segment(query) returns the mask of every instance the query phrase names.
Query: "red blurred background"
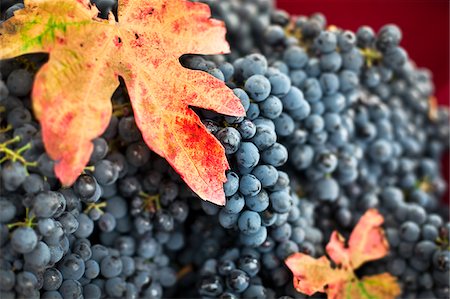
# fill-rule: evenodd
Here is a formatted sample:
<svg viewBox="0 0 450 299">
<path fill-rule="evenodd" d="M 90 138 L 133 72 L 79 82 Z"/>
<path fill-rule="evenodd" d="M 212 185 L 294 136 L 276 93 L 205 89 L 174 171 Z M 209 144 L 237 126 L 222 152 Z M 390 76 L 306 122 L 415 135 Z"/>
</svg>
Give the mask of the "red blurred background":
<svg viewBox="0 0 450 299">
<path fill-rule="evenodd" d="M 362 25 L 369 25 L 377 32 L 380 27 L 388 23 L 395 23 L 402 29 L 403 35 L 402 45 L 419 67 L 425 67 L 432 71 L 436 89 L 435 93 L 440 105 L 449 105 L 450 92 L 449 77 L 450 67 L 449 58 L 450 54 L 449 45 L 449 4 L 450 0 L 277 0 L 277 7 L 285 10 L 291 14 L 298 15 L 309 15 L 316 12 L 322 12 L 327 19 L 328 25 L 334 25 L 338 27 L 355 31 Z M 448 183 L 449 181 L 449 155 L 447 154 L 443 162 L 443 170 Z M 449 195 L 448 191 L 443 201 L 449 202 Z"/>
</svg>

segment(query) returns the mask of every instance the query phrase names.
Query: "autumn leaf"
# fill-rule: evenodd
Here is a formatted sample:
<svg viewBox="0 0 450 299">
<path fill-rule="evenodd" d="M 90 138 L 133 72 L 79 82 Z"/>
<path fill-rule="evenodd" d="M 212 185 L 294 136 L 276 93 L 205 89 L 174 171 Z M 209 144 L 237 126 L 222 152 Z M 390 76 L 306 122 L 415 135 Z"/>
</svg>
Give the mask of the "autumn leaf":
<svg viewBox="0 0 450 299">
<path fill-rule="evenodd" d="M 347 245 L 344 238 L 338 232 L 334 231 L 326 248 L 328 254 L 333 264 L 333 266 L 325 255 L 317 259 L 302 253 L 295 253 L 286 259 L 285 263 L 294 275 L 293 283 L 296 290 L 308 295 L 312 295 L 317 292 L 325 292 L 330 299 L 346 298 L 358 299 L 357 298 L 377 299 L 396 298 L 400 293 L 400 288 L 395 278 L 389 272 L 371 276 L 366 276 L 360 279 L 353 272 L 364 263 L 382 258 L 388 254 L 389 248 L 382 228 L 383 218 L 376 209 L 369 209 L 361 218 L 351 234 Z"/>
<path fill-rule="evenodd" d="M 384 221 L 383 217 L 376 209 L 370 209 L 361 217 L 354 229 L 349 239 L 349 254 L 351 265 L 353 269 L 359 268 L 363 263 L 381 258 L 387 255 L 389 251 L 389 246 L 384 234 L 384 231 L 381 226 Z"/>
<path fill-rule="evenodd" d="M 206 73 L 183 68 L 179 62 L 179 57 L 184 54 L 216 54 L 229 52 L 229 47 L 225 39 L 224 23 L 210 18 L 210 11 L 207 5 L 183 0 L 120 0 L 118 8 L 118 23 L 110 13 L 108 21 L 97 18 L 98 10 L 86 0 L 26 0 L 24 9 L 15 12 L 14 16 L 0 25 L 0 59 L 10 58 L 28 53 L 49 52 L 49 60 L 37 73 L 32 94 L 34 111 L 41 124 L 45 147 L 50 157 L 56 160 L 55 173 L 64 185 L 71 185 L 86 166 L 93 148 L 92 139 L 101 135 L 108 125 L 112 112 L 111 96 L 119 84 L 118 76 L 123 77 L 130 96 L 136 122 L 148 146 L 168 161 L 200 198 L 224 205 L 225 199 L 223 184 L 226 180 L 225 171 L 229 168 L 223 147 L 207 130 L 198 117 L 189 107 L 193 106 L 212 110 L 226 115 L 243 116 L 245 112 L 239 100 L 223 82 Z"/>
<path fill-rule="evenodd" d="M 361 285 L 365 290 L 370 295 L 375 298 L 394 298 L 400 295 L 400 290 L 396 282 L 396 278 L 391 275 L 387 273 L 383 273 L 381 274 L 363 277 L 360 281 Z M 357 298 L 355 297 L 349 297 L 352 298 Z"/>
<path fill-rule="evenodd" d="M 317 259 L 301 253 L 295 253 L 286 260 L 286 265 L 290 268 L 294 275 L 294 287 L 299 291 L 306 294 L 311 295 L 317 292 L 326 292 L 332 289 L 339 289 L 343 283 L 347 279 L 348 273 L 340 269 L 335 269 L 331 268 L 329 260 L 324 256 Z"/>
<path fill-rule="evenodd" d="M 359 221 L 355 227 L 349 239 L 348 248 L 345 244 L 345 240 L 338 232 L 334 231 L 326 248 L 327 253 L 335 263 L 344 267 L 349 267 L 356 269 L 366 262 L 382 258 L 387 255 L 389 248 L 388 243 L 381 228 L 383 222 L 383 218 L 376 210 L 372 209 L 367 211 L 363 217 Z"/>
</svg>

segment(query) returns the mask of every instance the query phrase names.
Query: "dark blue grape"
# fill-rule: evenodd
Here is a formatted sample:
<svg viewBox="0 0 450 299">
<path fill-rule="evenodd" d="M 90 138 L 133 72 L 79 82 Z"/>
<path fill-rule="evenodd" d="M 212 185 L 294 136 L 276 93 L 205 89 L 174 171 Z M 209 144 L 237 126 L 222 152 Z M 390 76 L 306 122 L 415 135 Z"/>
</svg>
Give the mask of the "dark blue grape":
<svg viewBox="0 0 450 299">
<path fill-rule="evenodd" d="M 269 80 L 265 77 L 261 75 L 253 75 L 246 80 L 245 85 L 245 89 L 248 93 L 251 98 L 252 99 L 257 102 L 260 102 L 266 99 L 269 95 L 271 91 L 271 85 Z"/>
<path fill-rule="evenodd" d="M 258 149 L 253 143 L 247 142 L 241 142 L 241 144 L 237 152 L 236 153 L 236 157 L 238 165 L 240 165 L 244 167 L 249 168 L 255 167 L 258 163 L 260 158 L 260 155 Z"/>
<path fill-rule="evenodd" d="M 352 48 L 351 50 L 342 54 L 342 67 L 345 69 L 350 70 L 355 72 L 359 72 L 364 63 L 364 60 L 361 53 L 360 53 L 359 49 L 355 48 Z"/>
<path fill-rule="evenodd" d="M 357 40 L 357 45 L 362 48 L 368 47 L 372 46 L 375 41 L 375 34 L 372 28 L 368 26 L 362 26 L 357 30 L 356 34 Z"/>
<path fill-rule="evenodd" d="M 240 234 L 240 241 L 245 245 L 249 246 L 256 247 L 260 245 L 265 241 L 267 236 L 267 232 L 266 227 L 262 226 L 261 226 L 259 230 L 255 233 L 246 235 L 244 234 Z"/>
<path fill-rule="evenodd" d="M 237 269 L 236 270 L 232 270 L 227 278 L 226 283 L 229 288 L 233 291 L 237 293 L 241 293 L 245 291 L 245 290 L 249 285 L 250 278 L 244 271 Z"/>
<path fill-rule="evenodd" d="M 256 133 L 256 127 L 254 123 L 250 120 L 248 119 L 244 119 L 243 121 L 239 123 L 237 129 L 241 135 L 242 139 L 249 139 L 253 137 Z"/>
<path fill-rule="evenodd" d="M 246 92 L 243 89 L 239 88 L 234 88 L 233 91 L 236 96 L 240 99 L 241 103 L 246 111 L 248 111 L 250 104 L 250 99 Z"/>
<path fill-rule="evenodd" d="M 67 279 L 62 284 L 59 290 L 63 298 L 78 298 L 82 297 L 83 292 L 83 288 L 79 282 L 77 280 Z"/>
<path fill-rule="evenodd" d="M 241 139 L 241 135 L 239 133 L 235 128 L 231 127 L 225 127 L 217 132 L 216 135 L 217 138 L 221 143 L 224 146 L 226 155 L 227 154 L 232 154 L 236 152 L 239 148 L 240 143 Z"/>
<path fill-rule="evenodd" d="M 6 199 L 2 198 L 0 198 L 0 223 L 7 223 L 11 221 L 15 218 L 16 214 L 16 206 L 10 201 Z"/>
<path fill-rule="evenodd" d="M 414 242 L 418 240 L 420 236 L 420 230 L 419 226 L 416 223 L 409 221 L 403 223 L 400 229 L 400 237 L 405 241 L 410 242 Z"/>
<path fill-rule="evenodd" d="M 37 289 L 38 283 L 36 276 L 32 273 L 30 272 L 25 271 L 17 273 L 16 278 L 15 290 L 20 294 L 25 297 L 31 297 Z"/>
<path fill-rule="evenodd" d="M 268 26 L 265 32 L 264 37 L 268 44 L 272 44 L 273 45 L 278 43 L 283 39 L 285 34 L 283 28 L 277 25 L 270 25 L 272 26 Z M 307 58 L 308 57 L 304 58 L 307 59 Z"/>
<path fill-rule="evenodd" d="M 119 176 L 119 170 L 117 166 L 111 161 L 107 160 L 101 160 L 94 164 L 95 169 L 93 174 L 99 184 L 106 186 L 113 184 L 118 178 Z"/>
<path fill-rule="evenodd" d="M 320 67 L 322 71 L 327 72 L 334 72 L 338 71 L 342 64 L 342 58 L 339 53 L 335 52 L 332 52 L 325 54 L 320 57 Z"/>
<path fill-rule="evenodd" d="M 104 138 L 98 137 L 100 138 L 96 138 L 92 141 L 93 143 L 93 151 L 90 158 L 90 163 L 93 164 L 105 158 L 108 152 L 109 147 L 107 142 Z M 111 127 L 111 122 L 113 122 L 113 119 L 118 122 L 117 118 L 111 118 L 110 125 Z M 109 127 L 104 134 L 112 134 L 112 132 L 108 132 L 108 129 L 111 130 Z"/>
<path fill-rule="evenodd" d="M 63 281 L 63 277 L 61 273 L 61 272 L 54 268 L 49 268 L 44 272 L 43 279 L 43 289 L 49 291 L 54 291 L 58 290 L 61 285 Z"/>
<path fill-rule="evenodd" d="M 337 41 L 339 49 L 343 52 L 347 52 L 352 49 L 353 49 L 356 44 L 356 35 L 352 32 L 348 30 L 346 30 L 337 35 Z"/>
<path fill-rule="evenodd" d="M 258 213 L 251 211 L 244 211 L 239 217 L 238 222 L 238 226 L 241 232 L 242 232 L 247 235 L 252 234 L 257 232 L 261 226 L 261 219 Z"/>
<path fill-rule="evenodd" d="M 377 48 L 383 51 L 393 47 L 398 46 L 402 38 L 402 33 L 400 29 L 395 25 L 391 24 L 387 24 L 389 25 L 384 25 L 379 31 L 377 35 L 377 43 L 376 41 Z"/>
<path fill-rule="evenodd" d="M 126 290 L 126 283 L 123 279 L 118 277 L 113 277 L 115 278 L 111 278 L 106 281 L 105 286 L 106 293 L 110 296 L 117 298 L 121 298 L 125 292 Z"/>
<path fill-rule="evenodd" d="M 283 56 L 283 60 L 290 68 L 294 69 L 298 69 L 303 68 L 306 64 L 308 60 L 308 57 L 306 53 L 303 48 L 296 46 L 291 46 L 293 47 L 289 47 L 284 53 Z"/>
<path fill-rule="evenodd" d="M 245 204 L 245 201 L 243 196 L 238 192 L 232 196 L 228 198 L 227 199 L 224 209 L 226 211 L 229 213 L 233 214 L 237 214 L 241 211 Z"/>
<path fill-rule="evenodd" d="M 27 172 L 23 164 L 19 162 L 8 162 L 3 165 L 1 170 L 2 180 L 2 184 L 6 191 L 15 191 L 26 180 Z"/>
<path fill-rule="evenodd" d="M 232 64 L 228 62 L 225 62 L 219 65 L 219 69 L 221 70 L 223 75 L 224 75 L 224 81 L 229 81 L 233 75 L 234 71 L 234 68 Z"/>
<path fill-rule="evenodd" d="M 247 273 L 250 277 L 253 277 L 257 275 L 260 269 L 259 259 L 247 256 L 239 259 L 238 264 L 238 268 L 243 271 Z"/>
<path fill-rule="evenodd" d="M 316 194 L 318 199 L 323 200 L 333 201 L 336 200 L 339 194 L 339 186 L 336 181 L 332 178 L 323 178 L 316 183 Z"/>
<path fill-rule="evenodd" d="M 314 44 L 318 50 L 322 53 L 328 53 L 333 52 L 336 48 L 337 43 L 337 39 L 336 35 L 332 32 L 328 31 L 322 31 L 319 35 L 319 36 L 315 38 L 314 43 Z"/>
<path fill-rule="evenodd" d="M 49 248 L 45 242 L 39 241 L 36 246 L 31 252 L 24 254 L 24 259 L 26 264 L 31 267 L 33 268 L 40 269 L 44 268 L 49 263 L 51 258 L 51 254 Z"/>
<path fill-rule="evenodd" d="M 83 275 L 85 271 L 85 264 L 83 260 L 79 255 L 75 254 L 72 254 L 65 256 L 63 260 L 60 263 L 58 269 L 61 273 L 65 279 L 71 279 L 76 280 L 80 279 Z"/>
<path fill-rule="evenodd" d="M 38 238 L 35 232 L 32 228 L 28 227 L 19 227 L 12 232 L 11 236 L 11 240 L 10 240 L 12 248 L 16 251 L 24 254 L 32 252 L 38 244 Z"/>
<path fill-rule="evenodd" d="M 247 196 L 254 196 L 258 194 L 261 190 L 261 183 L 254 175 L 250 174 L 245 174 L 247 175 L 243 175 L 240 181 L 239 190 L 242 195 Z"/>
<path fill-rule="evenodd" d="M 33 82 L 33 74 L 28 71 L 24 69 L 16 69 L 11 72 L 8 77 L 6 82 L 8 89 L 10 93 L 16 96 L 20 96 L 21 97 L 27 95 L 31 90 L 31 89 Z"/>
<path fill-rule="evenodd" d="M 309 106 L 307 102 L 306 103 L 303 94 L 301 90 L 294 86 L 289 89 L 289 90 L 287 94 L 281 98 L 281 100 L 283 104 L 283 108 L 287 109 L 288 110 L 294 110 L 301 109 L 305 110 L 305 107 Z"/>
<path fill-rule="evenodd" d="M 279 167 L 285 164 L 288 158 L 288 154 L 287 150 L 282 144 L 278 143 L 274 143 L 272 146 L 264 150 L 261 155 L 262 160 L 266 163 L 272 165 L 276 167 Z"/>
<path fill-rule="evenodd" d="M 13 289 L 15 284 L 16 276 L 15 278 L 15 273 L 11 270 L 2 269 L 1 271 L 0 269 L 0 290 L 3 291 L 9 291 Z"/>
<path fill-rule="evenodd" d="M 263 101 L 259 104 L 260 108 L 260 111 L 261 115 L 265 117 L 270 119 L 274 119 L 280 116 L 282 112 L 283 106 L 281 100 L 277 97 L 273 95 L 270 95 Z"/>
<path fill-rule="evenodd" d="M 256 54 L 251 54 L 245 57 L 243 61 L 241 66 L 242 68 L 242 74 L 244 78 L 245 79 L 249 78 L 254 75 L 264 75 L 267 69 L 267 62 L 266 57 L 258 53 L 254 53 Z"/>
<path fill-rule="evenodd" d="M 344 92 L 352 91 L 352 90 L 356 89 L 359 83 L 359 79 L 358 75 L 354 72 L 349 70 L 344 70 L 339 73 L 339 82 L 340 90 Z"/>
<path fill-rule="evenodd" d="M 98 198 L 94 197 L 97 188 L 99 188 L 97 183 L 94 177 L 86 174 L 81 174 L 78 178 L 74 185 L 74 191 L 79 195 L 82 200 L 88 203 L 94 202 L 98 200 Z"/>
<path fill-rule="evenodd" d="M 100 299 L 102 295 L 102 291 L 99 286 L 96 285 L 92 283 L 84 286 L 83 287 L 83 295 L 85 298 Z"/>
<path fill-rule="evenodd" d="M 287 94 L 290 89 L 291 85 L 291 81 L 288 76 L 280 72 L 270 75 L 268 78 L 271 84 L 271 94 L 278 97 L 281 97 Z"/>
<path fill-rule="evenodd" d="M 207 276 L 201 279 L 199 286 L 199 294 L 203 296 L 208 296 L 215 297 L 220 295 L 223 291 L 223 286 L 219 276 Z"/>
</svg>

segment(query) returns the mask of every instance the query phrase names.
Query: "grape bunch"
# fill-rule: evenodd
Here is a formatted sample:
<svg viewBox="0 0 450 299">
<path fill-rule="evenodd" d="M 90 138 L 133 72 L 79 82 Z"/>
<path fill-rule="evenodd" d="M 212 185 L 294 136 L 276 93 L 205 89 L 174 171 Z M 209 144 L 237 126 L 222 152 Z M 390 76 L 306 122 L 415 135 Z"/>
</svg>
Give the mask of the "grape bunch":
<svg viewBox="0 0 450 299">
<path fill-rule="evenodd" d="M 246 116 L 258 124 L 265 118 L 273 119 L 278 142 L 288 148 L 289 162 L 283 169 L 289 174 L 291 184 L 299 186 L 296 191 L 306 195 L 306 199 L 321 202 L 316 209 L 317 223 L 320 229 L 318 240 L 325 241 L 336 227 L 349 233 L 363 212 L 370 208 L 378 208 L 385 215 L 387 232 L 390 236 L 391 256 L 370 271 L 387 271 L 397 276 L 404 290 L 403 296 L 410 298 L 447 298 L 449 290 L 449 257 L 448 212 L 441 209 L 440 200 L 446 189 L 446 184 L 440 173 L 440 161 L 448 146 L 445 142 L 449 138 L 448 109 L 436 109 L 431 75 L 427 70 L 417 68 L 400 45 L 402 33 L 395 25 L 386 25 L 376 34 L 369 26 L 363 26 L 355 33 L 332 26 L 326 29 L 326 20 L 321 14 L 282 20 L 283 12 L 275 12 L 272 17 L 273 23 L 258 37 L 266 43 L 259 49 L 261 53 L 235 59 L 231 55 L 225 63 L 215 56 L 211 59 L 216 65 L 206 62 L 201 67 L 191 66 L 214 75 L 219 68 L 227 85 L 244 89 L 259 106 L 250 104 Z M 234 68 L 234 75 L 227 81 L 227 72 L 231 72 L 230 61 Z M 406 234 L 414 233 L 414 237 L 401 236 L 402 227 Z M 258 85 L 261 96 L 252 89 Z M 275 208 L 271 200 L 269 210 Z M 234 40 L 229 38 L 232 48 Z M 266 62 L 268 66 L 264 74 Z"/>
<path fill-rule="evenodd" d="M 6 83 L 1 80 L 2 96 L 6 127 L 2 126 L 1 141 L 2 163 L 1 167 L 2 193 L 0 198 L 1 254 L 1 298 L 100 298 L 106 296 L 114 298 L 161 297 L 164 288 L 172 287 L 176 282 L 177 269 L 170 261 L 168 255 L 184 247 L 183 225 L 189 213 L 187 201 L 191 194 L 187 188 L 165 161 L 154 154 L 145 146 L 132 116 L 113 117 L 110 125 L 103 136 L 94 140 L 94 148 L 89 165 L 71 188 L 61 188 L 53 172 L 53 163 L 45 153 L 38 124 L 31 114 L 29 98 L 35 67 L 39 67 L 45 57 L 31 57 L 3 62 L 1 71 L 7 78 Z M 119 100 L 124 96 L 119 92 L 115 95 L 117 115 L 125 113 L 126 108 Z"/>
<path fill-rule="evenodd" d="M 328 24 L 322 13 L 295 17 L 277 9 L 271 0 L 200 0 L 210 6 L 214 17 L 225 21 L 231 54 L 207 56 L 185 55 L 179 60 L 184 67 L 208 73 L 225 83 L 240 100 L 246 112 L 246 117 L 230 117 L 195 108 L 205 127 L 223 145 L 230 167 L 224 187 L 226 202 L 223 207 L 199 199 L 165 160 L 147 148 L 135 123 L 126 87 L 122 83 L 112 97 L 113 115 L 103 135 L 93 140 L 94 148 L 88 165 L 72 187 L 61 187 L 53 171 L 54 163 L 45 152 L 39 123 L 33 115 L 30 94 L 35 74 L 48 58 L 45 54 L 30 55 L 0 62 L 0 298 L 308 298 L 293 289 L 291 274 L 283 261 L 294 252 L 302 252 L 316 257 L 321 256 L 332 231 L 337 229 L 347 238 L 363 212 L 376 207 L 385 217 L 384 227 L 390 247 L 389 256 L 362 267 L 360 275 L 388 272 L 397 277 L 403 292 L 400 298 L 449 298 L 449 234 L 448 209 L 440 201 L 447 187 L 441 174 L 440 161 L 447 149 L 450 132 L 448 110 L 436 107 L 430 72 L 416 66 L 401 46 L 402 33 L 397 26 L 388 24 L 375 33 L 372 28 L 363 25 L 355 33 Z M 117 0 L 94 0 L 102 18 L 117 13 Z M 7 19 L 24 6 L 21 1 L 7 0 L 1 8 L 2 18 Z"/>
</svg>

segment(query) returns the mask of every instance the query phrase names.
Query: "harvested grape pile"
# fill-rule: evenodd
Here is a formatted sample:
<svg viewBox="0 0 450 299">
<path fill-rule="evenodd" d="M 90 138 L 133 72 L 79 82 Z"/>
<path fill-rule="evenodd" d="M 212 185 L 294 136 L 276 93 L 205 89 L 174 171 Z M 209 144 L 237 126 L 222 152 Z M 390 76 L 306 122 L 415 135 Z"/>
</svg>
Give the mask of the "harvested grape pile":
<svg viewBox="0 0 450 299">
<path fill-rule="evenodd" d="M 71 188 L 62 188 L 54 172 L 54 163 L 45 152 L 39 123 L 33 115 L 30 95 L 35 74 L 48 58 L 46 54 L 34 54 L 0 62 L 0 298 L 78 298 L 310 298 L 294 290 L 291 273 L 283 262 L 292 253 L 301 252 L 317 257 L 323 255 L 332 231 L 336 229 L 347 238 L 365 211 L 376 207 L 385 218 L 384 227 L 390 248 L 388 256 L 363 266 L 357 275 L 387 272 L 395 276 L 402 289 L 401 298 L 449 298 L 450 228 L 448 208 L 440 202 L 447 186 L 441 175 L 441 155 L 447 151 L 450 132 L 448 109 L 436 107 L 430 71 L 416 67 L 400 44 L 403 32 L 394 25 L 385 25 L 376 34 L 370 27 L 361 26 L 356 33 L 328 25 L 322 14 L 295 17 L 276 9 L 271 0 L 203 0 L 210 6 L 213 17 L 225 21 L 231 54 L 209 56 L 185 55 L 179 60 L 184 67 L 206 72 L 223 81 L 242 102 L 246 117 L 231 117 L 196 108 L 204 126 L 223 144 L 230 166 L 224 188 L 227 203 L 222 207 L 199 199 L 167 162 L 147 147 L 136 125 L 125 84 L 121 84 L 112 97 L 113 115 L 106 131 L 94 141 L 94 149 L 87 167 Z M 1 7 L 3 20 L 11 18 L 24 4 L 9 0 Z M 115 0 L 95 0 L 103 18 L 118 9 Z M 324 298 L 322 292 L 312 298 Z"/>
</svg>

